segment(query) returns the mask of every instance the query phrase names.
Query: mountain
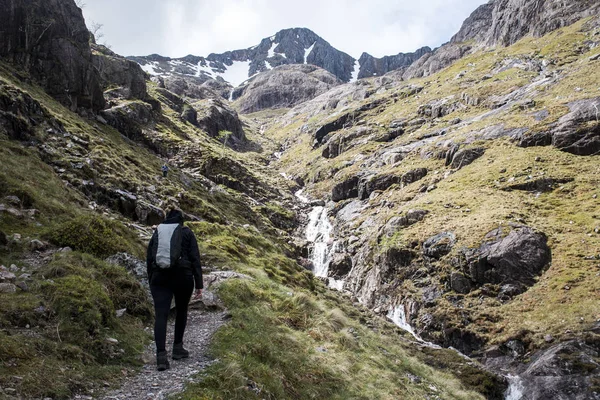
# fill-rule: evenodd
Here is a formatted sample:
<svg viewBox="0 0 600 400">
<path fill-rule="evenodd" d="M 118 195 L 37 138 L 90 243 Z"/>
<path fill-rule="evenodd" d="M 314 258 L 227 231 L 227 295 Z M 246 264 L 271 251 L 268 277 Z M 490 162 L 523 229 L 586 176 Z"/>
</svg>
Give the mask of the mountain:
<svg viewBox="0 0 600 400">
<path fill-rule="evenodd" d="M 432 52 L 428 46 L 411 53 L 384 57 L 379 59 L 365 53 L 357 60 L 333 47 L 326 41 L 307 28 L 295 28 L 280 31 L 273 36 L 264 39 L 257 45 L 249 48 L 201 57 L 191 55 L 181 58 L 173 59 L 155 54 L 143 57 L 127 57 L 131 60 L 138 62 L 146 72 L 163 80 L 168 89 L 173 79 L 185 79 L 189 85 L 205 87 L 210 87 L 226 98 L 232 100 L 236 100 L 240 92 L 232 89 L 242 85 L 246 86 L 250 78 L 284 65 L 311 65 L 319 67 L 334 75 L 341 83 L 366 77 L 379 76 L 391 71 L 407 67 L 427 53 Z M 322 92 L 313 87 L 308 91 L 314 94 L 309 97 L 296 97 L 294 103 L 286 102 L 286 106 L 293 106 L 314 97 Z M 260 110 L 262 106 L 256 105 L 245 109 Z M 266 107 L 273 107 L 275 103 L 269 102 Z M 306 77 L 306 81 L 311 82 L 310 78 Z"/>
<path fill-rule="evenodd" d="M 531 1 L 527 0 L 491 0 L 486 4 L 480 6 L 466 19 L 458 33 L 446 44 L 437 49 L 433 53 L 427 54 L 409 68 L 404 75 L 404 79 L 427 76 L 444 68 L 459 59 L 483 46 L 508 46 L 528 35 L 539 37 L 549 32 L 571 24 L 583 18 L 596 15 L 600 12 L 600 2 L 592 0 L 575 0 L 567 2 L 556 0 Z"/>
<path fill-rule="evenodd" d="M 211 54 L 206 57 L 200 57 L 189 55 L 183 58 L 175 59 L 153 55 L 145 57 L 127 57 L 141 64 L 145 71 L 152 75 L 182 74 L 196 76 L 202 79 L 221 79 L 236 87 L 251 77 L 257 74 L 281 65 L 296 64 L 310 64 L 318 66 L 330 72 L 344 82 L 348 82 L 351 78 L 354 71 L 354 59 L 345 53 L 335 49 L 326 41 L 308 29 L 302 28 L 284 29 L 273 36 L 264 39 L 257 45 L 246 49 L 230 51 L 220 54 Z"/>
<path fill-rule="evenodd" d="M 150 76 L 137 64 L 83 37 L 83 15 L 72 0 L 0 0 L 0 365 L 0 397 L 9 399 L 101 397 L 113 386 L 121 397 L 141 400 L 158 391 L 183 398 L 355 399 L 597 399 L 600 392 L 600 330 L 598 311 L 600 244 L 598 169 L 600 162 L 600 18 L 597 1 L 497 0 L 478 9 L 449 43 L 432 52 L 375 59 L 364 54 L 364 67 L 379 75 L 348 82 L 322 67 L 303 63 L 273 66 L 234 88 L 216 75 L 198 74 L 198 57 L 179 62 L 153 55 L 145 69 L 164 64 L 166 73 Z M 184 387 L 154 372 L 149 333 L 153 318 L 144 258 L 149 237 L 170 206 L 183 209 L 188 225 L 199 239 L 206 289 L 187 324 L 200 334 L 185 341 L 196 346 L 194 368 L 173 362 L 172 372 L 191 381 Z M 270 37 L 263 47 L 278 57 Z M 161 177 L 162 164 L 170 164 L 168 178 Z M 305 54 L 306 42 L 296 49 Z"/>
</svg>

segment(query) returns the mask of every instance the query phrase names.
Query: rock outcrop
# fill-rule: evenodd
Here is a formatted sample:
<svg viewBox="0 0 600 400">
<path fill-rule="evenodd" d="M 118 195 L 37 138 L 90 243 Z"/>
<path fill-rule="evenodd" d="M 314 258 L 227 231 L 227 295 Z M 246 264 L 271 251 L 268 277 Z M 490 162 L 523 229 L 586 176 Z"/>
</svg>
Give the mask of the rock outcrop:
<svg viewBox="0 0 600 400">
<path fill-rule="evenodd" d="M 360 71 L 358 75 L 359 79 L 383 75 L 391 71 L 403 69 L 407 68 L 426 54 L 433 52 L 430 47 L 423 47 L 412 53 L 400 53 L 394 56 L 385 56 L 381 58 L 376 58 L 367 53 L 362 54 L 358 61 L 360 65 Z"/>
<path fill-rule="evenodd" d="M 482 46 L 509 46 L 529 34 L 538 37 L 556 29 L 569 25 L 585 17 L 596 15 L 600 12 L 600 3 L 583 0 L 575 0 L 567 3 L 557 0 L 492 0 L 474 11 L 464 22 L 458 33 L 446 44 L 437 49 L 432 53 L 428 53 L 409 67 L 404 75 L 405 79 L 430 75 L 444 68 L 469 53 L 472 49 Z"/>
<path fill-rule="evenodd" d="M 138 64 L 114 53 L 109 49 L 101 45 L 92 44 L 93 56 L 92 58 L 94 66 L 100 75 L 102 85 L 105 90 L 109 89 L 106 94 L 110 97 L 119 97 L 127 99 L 133 99 L 146 100 L 148 96 L 146 82 L 146 75 Z"/>
<path fill-rule="evenodd" d="M 290 108 L 301 103 L 314 98 L 326 92 L 333 87 L 342 83 L 339 79 L 327 71 L 312 65 L 283 65 L 257 76 L 235 91 L 233 98 L 238 101 L 240 113 L 251 113 L 266 109 Z"/>
<path fill-rule="evenodd" d="M 500 284 L 511 283 L 517 283 L 529 286 L 535 282 L 535 278 L 540 275 L 549 264 L 552 258 L 546 235 L 527 227 L 521 227 L 511 230 L 505 237 L 501 229 L 490 232 L 486 237 L 486 242 L 477 249 L 465 250 L 463 254 L 465 262 L 462 266 L 463 270 L 475 284 L 482 285 L 486 283 Z"/>
<path fill-rule="evenodd" d="M 52 96 L 73 110 L 80 108 L 99 110 L 104 108 L 105 102 L 100 85 L 100 79 L 93 63 L 89 42 L 90 36 L 81 11 L 72 0 L 0 0 L 0 13 L 2 20 L 0 27 L 0 57 L 7 61 L 20 66 L 28 73 Z"/>
</svg>

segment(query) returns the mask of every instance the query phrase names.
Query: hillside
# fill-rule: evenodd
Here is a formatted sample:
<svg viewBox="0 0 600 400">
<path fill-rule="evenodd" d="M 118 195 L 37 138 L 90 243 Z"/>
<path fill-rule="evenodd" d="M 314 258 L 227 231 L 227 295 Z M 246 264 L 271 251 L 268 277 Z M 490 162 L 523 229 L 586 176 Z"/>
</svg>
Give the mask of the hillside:
<svg viewBox="0 0 600 400">
<path fill-rule="evenodd" d="M 525 398 L 595 398 L 598 385 L 598 264 L 600 249 L 598 202 L 598 172 L 600 149 L 598 66 L 599 20 L 585 19 L 539 38 L 527 37 L 508 47 L 484 48 L 425 78 L 403 81 L 385 76 L 339 87 L 280 116 L 265 134 L 282 142 L 282 156 L 277 166 L 292 179 L 306 182 L 305 192 L 327 201 L 327 212 L 334 227 L 327 253 L 329 283 L 349 294 L 378 314 L 398 317 L 399 322 L 424 339 L 446 347 L 454 347 L 498 372 L 520 376 Z M 592 392 L 579 393 L 581 386 Z"/>
<path fill-rule="evenodd" d="M 600 210 L 598 203 L 600 176 L 600 2 L 581 0 L 562 7 L 559 1 L 494 0 L 476 10 L 450 42 L 440 48 L 375 60 L 364 54 L 360 66 L 374 70 L 350 79 L 356 61 L 307 30 L 287 29 L 247 50 L 174 60 L 158 56 L 127 59 L 92 41 L 75 0 L 0 0 L 0 316 L 0 398 L 103 398 L 112 388 L 127 392 L 127 379 L 155 366 L 142 356 L 151 343 L 153 313 L 143 261 L 147 240 L 170 206 L 182 208 L 188 225 L 199 239 L 207 290 L 196 312 L 225 320 L 211 340 L 209 352 L 193 356 L 194 378 L 175 399 L 598 399 L 600 395 Z M 222 78 L 234 63 L 244 63 L 254 78 L 235 88 Z M 330 55 L 332 68 L 316 63 L 322 51 Z M 169 177 L 161 178 L 162 163 L 170 165 Z"/>
<path fill-rule="evenodd" d="M 269 165 L 274 150 L 272 141 L 259 134 L 260 125 L 240 117 L 222 100 L 210 98 L 190 102 L 148 80 L 138 65 L 88 41 L 72 42 L 72 27 L 84 26 L 81 12 L 72 0 L 32 1 L 0 1 L 0 14 L 10 28 L 6 33 L 0 68 L 0 151 L 4 160 L 0 175 L 0 277 L 0 397 L 5 398 L 72 398 L 77 395 L 97 396 L 139 371 L 145 361 L 140 357 L 150 340 L 152 313 L 141 259 L 153 225 L 163 220 L 165 207 L 181 206 L 191 229 L 199 236 L 208 285 L 224 270 L 246 274 L 209 287 L 208 297 L 218 296 L 217 307 L 226 307 L 230 322 L 215 335 L 209 356 L 218 359 L 183 395 L 190 398 L 279 398 L 421 398 L 434 395 L 440 398 L 484 398 L 474 391 L 500 394 L 505 383 L 451 351 L 422 348 L 406 339 L 398 328 L 330 290 L 295 260 L 303 250 L 295 244 L 295 230 L 303 210 L 292 194 L 299 187 L 290 184 Z M 45 79 L 49 71 L 63 70 L 60 85 L 74 88 L 70 93 L 52 91 L 53 83 Z M 22 39 L 24 23 L 36 20 L 27 34 L 40 39 L 33 45 Z M 160 178 L 160 167 L 167 160 L 172 169 L 167 179 Z M 88 77 L 79 88 L 71 80 L 79 81 L 82 65 Z M 99 90 L 104 94 L 102 101 L 84 101 Z"/>
</svg>

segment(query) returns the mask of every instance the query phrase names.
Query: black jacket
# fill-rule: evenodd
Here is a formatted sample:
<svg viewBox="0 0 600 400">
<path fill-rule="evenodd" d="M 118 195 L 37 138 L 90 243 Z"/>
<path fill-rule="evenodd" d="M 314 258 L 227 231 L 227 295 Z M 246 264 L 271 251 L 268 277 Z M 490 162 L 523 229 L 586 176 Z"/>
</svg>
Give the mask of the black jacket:
<svg viewBox="0 0 600 400">
<path fill-rule="evenodd" d="M 191 269 L 194 279 L 196 289 L 203 288 L 203 283 L 199 249 L 195 235 L 189 228 L 184 226 L 182 230 L 182 253 L 180 262 L 177 268 L 187 268 Z M 152 249 L 157 239 L 157 232 L 155 231 L 149 243 L 147 250 L 147 271 L 149 279 L 151 282 L 152 274 L 158 270 Z M 172 211 L 167 215 L 167 219 L 163 222 L 168 224 L 175 223 L 183 223 L 183 214 L 179 211 Z"/>
</svg>

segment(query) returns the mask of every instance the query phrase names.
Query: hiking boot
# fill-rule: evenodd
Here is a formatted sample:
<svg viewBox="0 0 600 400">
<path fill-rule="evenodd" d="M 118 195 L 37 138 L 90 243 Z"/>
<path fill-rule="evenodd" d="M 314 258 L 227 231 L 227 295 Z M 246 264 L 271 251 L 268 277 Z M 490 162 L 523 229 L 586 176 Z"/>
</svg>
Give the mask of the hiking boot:
<svg viewBox="0 0 600 400">
<path fill-rule="evenodd" d="M 178 360 L 182 359 L 190 357 L 189 356 L 189 351 L 188 351 L 183 347 L 183 343 L 179 343 L 181 344 L 174 344 L 173 347 L 172 356 L 173 360 Z"/>
<path fill-rule="evenodd" d="M 158 371 L 162 371 L 166 370 L 170 368 L 170 365 L 168 359 L 166 350 L 161 352 L 157 353 L 157 369 Z"/>
</svg>

